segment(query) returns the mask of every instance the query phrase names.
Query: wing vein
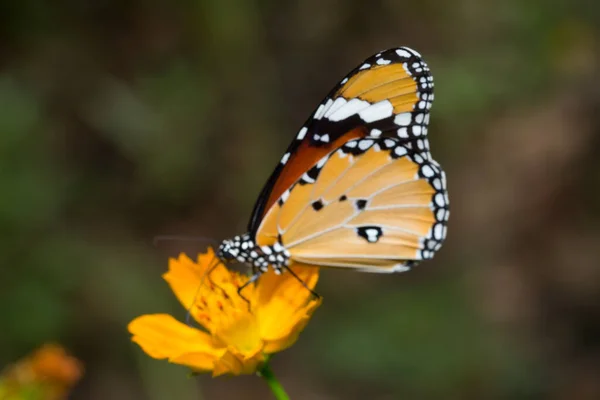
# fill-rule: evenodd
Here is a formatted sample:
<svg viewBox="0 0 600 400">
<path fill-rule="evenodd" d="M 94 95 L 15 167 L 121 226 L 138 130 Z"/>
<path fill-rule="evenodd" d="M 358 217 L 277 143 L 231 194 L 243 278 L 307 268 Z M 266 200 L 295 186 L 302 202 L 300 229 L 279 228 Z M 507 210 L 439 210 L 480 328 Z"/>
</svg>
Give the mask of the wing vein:
<svg viewBox="0 0 600 400">
<path fill-rule="evenodd" d="M 354 96 L 356 98 L 360 98 L 358 97 L 363 96 L 368 93 L 383 86 L 396 82 L 404 80 L 408 80 L 409 82 L 406 87 L 401 87 L 404 88 L 409 88 L 410 84 L 414 84 L 414 80 L 410 75 L 408 76 L 399 78 L 387 81 L 375 86 L 371 86 L 367 89 L 359 93 Z M 403 94 L 405 94 L 419 92 L 418 88 L 417 86 L 417 90 L 411 90 Z M 386 99 L 389 99 L 394 97 L 390 97 Z M 348 89 L 344 89 L 345 92 Z M 353 84 L 355 83 L 354 81 Z"/>
<path fill-rule="evenodd" d="M 321 197 L 325 197 L 326 195 L 345 174 L 356 164 L 354 162 L 344 169 L 343 173 L 340 176 L 335 182 L 328 186 L 322 193 Z M 370 176 L 391 164 L 387 163 L 374 170 L 370 173 L 349 187 L 344 193 L 346 193 L 351 190 Z M 281 235 L 283 235 L 297 222 L 299 218 L 308 208 L 309 204 L 306 204 L 302 210 L 288 225 L 286 231 L 280 232 Z M 311 202 L 317 200 L 313 198 L 314 191 L 316 186 L 313 186 L 310 197 Z"/>
</svg>

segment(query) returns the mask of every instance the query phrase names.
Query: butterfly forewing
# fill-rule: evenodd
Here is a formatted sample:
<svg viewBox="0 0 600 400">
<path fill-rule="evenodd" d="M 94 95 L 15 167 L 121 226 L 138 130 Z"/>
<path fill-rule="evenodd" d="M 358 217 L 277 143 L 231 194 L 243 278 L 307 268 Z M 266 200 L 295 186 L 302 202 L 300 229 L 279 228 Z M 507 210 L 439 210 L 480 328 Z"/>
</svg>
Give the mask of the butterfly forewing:
<svg viewBox="0 0 600 400">
<path fill-rule="evenodd" d="M 250 235 L 258 235 L 259 226 L 264 224 L 267 213 L 294 183 L 298 181 L 325 156 L 353 139 L 367 137 L 394 137 L 415 153 L 421 153 L 423 158 L 429 158 L 429 145 L 426 138 L 430 107 L 433 100 L 433 80 L 426 65 L 418 53 L 410 49 L 402 47 L 381 52 L 367 59 L 340 81 L 317 108 L 298 133 L 264 187 L 253 210 L 249 225 Z M 328 178 L 324 184 L 330 183 Z M 264 235 L 271 232 L 263 231 Z"/>
</svg>

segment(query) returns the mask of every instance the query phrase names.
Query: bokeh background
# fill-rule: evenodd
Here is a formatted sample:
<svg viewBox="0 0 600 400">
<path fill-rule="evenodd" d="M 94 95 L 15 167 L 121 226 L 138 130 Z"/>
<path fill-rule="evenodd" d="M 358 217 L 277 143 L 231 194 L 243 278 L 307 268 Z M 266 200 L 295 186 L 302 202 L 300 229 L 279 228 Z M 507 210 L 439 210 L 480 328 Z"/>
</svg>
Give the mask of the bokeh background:
<svg viewBox="0 0 600 400">
<path fill-rule="evenodd" d="M 230 0 L 184 1 L 99 0 L 73 1 L 5 0 L 0 5 L 0 366 L 7 365 L 46 341 L 60 341 L 85 363 L 86 373 L 71 399 L 268 399 L 271 393 L 259 378 L 189 378 L 185 369 L 148 358 L 131 341 L 125 325 L 138 314 L 160 312 L 186 315 L 159 276 L 167 269 L 167 259 L 184 251 L 193 256 L 204 248 L 199 243 L 173 242 L 152 243 L 156 234 L 202 235 L 220 238 L 242 232 L 259 190 L 302 123 L 335 82 L 366 57 L 384 48 L 406 45 L 421 51 L 435 76 L 436 94 L 430 130 L 431 151 L 448 172 L 452 210 L 448 241 L 437 257 L 407 274 L 384 276 L 338 271 L 324 271 L 318 290 L 326 299 L 296 345 L 274 359 L 273 366 L 294 399 L 600 399 L 600 60 L 599 51 L 600 3 L 581 0 L 531 1 L 508 0 L 404 1 L 309 0 L 294 2 Z"/>
</svg>

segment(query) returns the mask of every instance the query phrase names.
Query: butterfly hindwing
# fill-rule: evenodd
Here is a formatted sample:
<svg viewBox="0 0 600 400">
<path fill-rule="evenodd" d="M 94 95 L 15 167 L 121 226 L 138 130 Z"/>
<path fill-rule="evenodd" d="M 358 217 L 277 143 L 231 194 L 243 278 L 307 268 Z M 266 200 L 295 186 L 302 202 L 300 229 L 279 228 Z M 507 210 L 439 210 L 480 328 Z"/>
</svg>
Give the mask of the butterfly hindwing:
<svg viewBox="0 0 600 400">
<path fill-rule="evenodd" d="M 369 136 L 374 138 L 383 137 L 393 137 L 415 153 L 421 153 L 424 158 L 429 158 L 429 145 L 426 137 L 429 120 L 429 110 L 434 97 L 433 92 L 433 79 L 426 64 L 418 53 L 405 47 L 384 51 L 368 58 L 341 80 L 321 103 L 299 131 L 264 187 L 255 205 L 249 224 L 249 232 L 255 236 L 262 220 L 284 193 L 324 157 L 352 140 Z"/>
<path fill-rule="evenodd" d="M 398 138 L 367 137 L 351 140 L 325 156 L 296 181 L 267 213 L 257 233 L 256 240 L 259 245 L 269 245 L 279 241 L 290 253 L 292 261 L 312 265 L 351 268 L 374 272 L 390 272 L 404 270 L 416 261 L 431 258 L 440 247 L 446 233 L 446 224 L 449 214 L 445 175 L 437 163 L 411 148 Z"/>
</svg>

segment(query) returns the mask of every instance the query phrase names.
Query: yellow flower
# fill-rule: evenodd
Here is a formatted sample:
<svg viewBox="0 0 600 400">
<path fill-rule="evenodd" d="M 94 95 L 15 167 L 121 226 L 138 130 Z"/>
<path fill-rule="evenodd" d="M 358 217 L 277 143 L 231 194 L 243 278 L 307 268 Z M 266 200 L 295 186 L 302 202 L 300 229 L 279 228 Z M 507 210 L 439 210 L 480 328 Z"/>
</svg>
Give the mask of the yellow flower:
<svg viewBox="0 0 600 400">
<path fill-rule="evenodd" d="M 177 259 L 171 259 L 168 272 L 163 276 L 184 307 L 190 310 L 190 314 L 205 330 L 201 330 L 178 321 L 169 314 L 143 315 L 132 321 L 128 327 L 134 341 L 150 356 L 157 359 L 167 359 L 171 362 L 187 366 L 198 372 L 212 371 L 213 376 L 228 374 L 237 375 L 254 373 L 267 359 L 268 355 L 286 349 L 294 343 L 321 301 L 313 298 L 312 294 L 290 273 L 276 274 L 271 270 L 263 274 L 256 284 L 252 283 L 243 289 L 242 294 L 250 304 L 238 295 L 237 290 L 249 280 L 248 276 L 228 270 L 216 257 L 210 248 L 207 254 L 199 255 L 197 264 L 183 254 Z M 293 270 L 311 290 L 317 283 L 319 271 L 317 267 L 291 266 Z"/>
<path fill-rule="evenodd" d="M 68 355 L 62 346 L 54 344 L 46 344 L 32 354 L 6 369 L 0 378 L 0 399 L 21 399 L 25 397 L 34 399 L 47 400 L 54 400 L 65 399 L 73 385 L 80 379 L 84 368 L 78 360 Z"/>
</svg>

